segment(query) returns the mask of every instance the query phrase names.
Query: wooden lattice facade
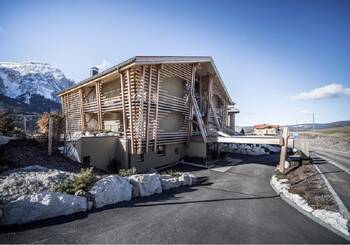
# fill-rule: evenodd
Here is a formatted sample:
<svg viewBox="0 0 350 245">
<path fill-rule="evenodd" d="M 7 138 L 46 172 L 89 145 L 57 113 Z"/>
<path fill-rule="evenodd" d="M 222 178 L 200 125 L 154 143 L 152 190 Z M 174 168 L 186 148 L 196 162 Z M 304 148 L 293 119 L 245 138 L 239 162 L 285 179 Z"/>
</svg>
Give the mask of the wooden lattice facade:
<svg viewBox="0 0 350 245">
<path fill-rule="evenodd" d="M 63 112 L 66 117 L 67 132 L 103 130 L 114 131 L 119 134 L 121 138 L 126 138 L 130 140 L 131 154 L 141 154 L 157 150 L 157 146 L 162 145 L 185 143 L 189 142 L 193 136 L 200 137 L 205 143 L 208 136 L 218 131 L 229 130 L 228 119 L 228 107 L 234 104 L 230 98 L 211 58 L 207 57 L 135 57 L 131 59 L 94 76 L 58 94 L 61 99 Z"/>
</svg>

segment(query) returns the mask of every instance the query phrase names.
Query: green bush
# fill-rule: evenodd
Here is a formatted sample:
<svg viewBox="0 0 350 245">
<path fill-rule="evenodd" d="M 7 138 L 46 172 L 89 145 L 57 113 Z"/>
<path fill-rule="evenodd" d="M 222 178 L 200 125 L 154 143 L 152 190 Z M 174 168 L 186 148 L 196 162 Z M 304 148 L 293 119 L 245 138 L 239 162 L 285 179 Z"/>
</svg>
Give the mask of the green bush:
<svg viewBox="0 0 350 245">
<path fill-rule="evenodd" d="M 162 175 L 166 175 L 164 174 L 169 175 L 170 175 L 174 177 L 180 177 L 182 173 L 181 172 L 169 169 L 164 172 L 162 172 Z"/>
<path fill-rule="evenodd" d="M 137 172 L 135 167 L 133 167 L 129 169 L 120 169 L 119 171 L 119 175 L 123 177 L 127 177 L 133 175 L 135 175 Z"/>
<path fill-rule="evenodd" d="M 4 135 L 8 135 L 15 127 L 15 123 L 14 114 L 9 112 L 0 112 L 0 132 L 4 134 Z"/>
<path fill-rule="evenodd" d="M 66 179 L 64 182 L 57 190 L 59 192 L 70 194 L 74 195 L 77 191 L 82 190 L 87 192 L 95 182 L 96 181 L 96 177 L 93 172 L 93 168 L 91 167 L 92 168 L 82 169 L 81 171 L 78 175 L 74 177 L 74 180 Z"/>
</svg>

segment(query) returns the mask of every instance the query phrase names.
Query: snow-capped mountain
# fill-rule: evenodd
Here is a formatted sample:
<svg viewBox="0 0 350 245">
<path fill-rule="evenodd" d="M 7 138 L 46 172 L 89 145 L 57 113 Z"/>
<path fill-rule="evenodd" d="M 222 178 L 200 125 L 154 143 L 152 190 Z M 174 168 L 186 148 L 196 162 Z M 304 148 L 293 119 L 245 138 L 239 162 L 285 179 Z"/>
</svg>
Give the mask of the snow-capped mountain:
<svg viewBox="0 0 350 245">
<path fill-rule="evenodd" d="M 56 94 L 59 91 L 73 85 L 74 81 L 66 78 L 62 71 L 46 63 L 38 62 L 27 62 L 23 63 L 9 62 L 0 62 L 0 94 L 29 103 L 30 99 L 33 95 L 40 95 L 55 102 L 59 102 L 58 98 Z"/>
</svg>

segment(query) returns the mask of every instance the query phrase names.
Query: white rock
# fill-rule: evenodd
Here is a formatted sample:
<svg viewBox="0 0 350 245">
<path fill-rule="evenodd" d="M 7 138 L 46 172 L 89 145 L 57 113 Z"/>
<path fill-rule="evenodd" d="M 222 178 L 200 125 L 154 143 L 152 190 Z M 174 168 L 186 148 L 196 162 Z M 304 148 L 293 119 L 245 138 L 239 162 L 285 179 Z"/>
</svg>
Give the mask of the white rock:
<svg viewBox="0 0 350 245">
<path fill-rule="evenodd" d="M 290 168 L 290 162 L 289 161 L 285 161 L 285 167 L 286 169 Z"/>
<path fill-rule="evenodd" d="M 167 190 L 175 188 L 182 186 L 184 182 L 179 180 L 179 177 L 174 177 L 170 175 L 160 175 L 161 184 L 162 188 L 162 190 Z"/>
<path fill-rule="evenodd" d="M 44 192 L 40 193 L 34 193 L 36 194 L 22 196 L 16 200 L 8 203 L 3 207 L 3 217 L 0 221 L 0 225 L 4 225 L 21 224 L 53 217 L 72 214 L 74 213 L 86 211 L 87 207 L 87 200 L 83 197 L 54 192 Z"/>
<path fill-rule="evenodd" d="M 106 205 L 113 204 L 124 201 L 128 201 L 131 200 L 132 194 L 132 185 L 124 178 L 120 176 L 116 175 L 111 175 L 96 182 L 91 189 L 90 192 L 92 194 L 92 198 L 94 202 L 94 207 L 98 208 L 102 207 Z"/>
<path fill-rule="evenodd" d="M 87 209 L 90 210 L 93 208 L 93 202 L 92 201 L 88 201 L 87 204 Z"/>
<path fill-rule="evenodd" d="M 180 181 L 184 183 L 182 184 L 185 185 L 191 186 L 195 183 L 196 179 L 196 177 L 192 174 L 185 172 L 186 173 L 182 173 L 182 174 L 179 178 Z"/>
<path fill-rule="evenodd" d="M 157 193 L 158 194 L 162 192 L 162 187 L 159 175 L 155 173 L 151 173 L 153 174 L 141 174 L 129 176 L 128 178 L 131 183 L 133 183 L 133 186 L 138 187 L 139 193 L 141 197 L 146 196 L 150 196 Z"/>
<path fill-rule="evenodd" d="M 312 212 L 312 214 L 315 216 L 321 219 L 328 224 L 334 228 L 338 230 L 344 234 L 348 236 L 350 235 L 348 229 L 348 223 L 349 221 L 343 217 L 340 213 L 321 209 L 317 209 Z"/>
<path fill-rule="evenodd" d="M 32 165 L 23 168 L 15 169 L 4 172 L 0 175 L 0 195 L 1 199 L 8 202 L 15 200 L 21 196 L 36 193 L 49 191 L 54 192 L 67 178 L 72 179 L 74 178 L 74 174 L 67 172 L 53 169 L 49 169 L 42 166 L 36 165 Z"/>
</svg>

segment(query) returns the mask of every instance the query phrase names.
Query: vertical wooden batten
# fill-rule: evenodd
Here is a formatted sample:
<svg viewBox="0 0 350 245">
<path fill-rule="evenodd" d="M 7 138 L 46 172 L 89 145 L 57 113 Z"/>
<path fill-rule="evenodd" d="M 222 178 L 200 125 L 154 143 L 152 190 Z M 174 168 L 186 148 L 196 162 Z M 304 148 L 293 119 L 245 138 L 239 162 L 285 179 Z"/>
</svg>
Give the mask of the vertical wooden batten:
<svg viewBox="0 0 350 245">
<path fill-rule="evenodd" d="M 150 119 L 151 105 L 151 100 L 152 82 L 152 66 L 149 66 L 149 74 L 148 91 L 148 103 L 147 112 L 146 129 L 146 152 L 148 152 L 149 144 L 149 123 Z"/>
<path fill-rule="evenodd" d="M 159 94 L 160 78 L 161 66 L 158 66 L 157 72 L 157 76 L 156 93 L 155 117 L 154 135 L 154 152 L 156 152 L 157 144 L 157 140 L 158 124 L 159 124 L 158 119 L 158 108 Z"/>
<path fill-rule="evenodd" d="M 126 113 L 124 97 L 124 78 L 122 73 L 120 73 L 121 92 L 122 102 L 122 108 L 123 124 L 123 137 L 126 138 L 127 138 L 127 132 L 126 117 Z"/>
<path fill-rule="evenodd" d="M 134 145 L 133 128 L 132 111 L 132 107 L 131 92 L 131 88 L 130 73 L 130 69 L 127 69 L 127 73 L 128 91 L 128 95 L 129 113 L 129 123 L 130 131 L 131 149 L 131 154 L 134 154 Z"/>
<path fill-rule="evenodd" d="M 103 127 L 101 107 L 101 103 L 100 86 L 100 81 L 96 81 L 95 85 L 96 93 L 97 110 L 98 126 L 99 129 L 102 129 Z"/>
<path fill-rule="evenodd" d="M 83 102 L 84 104 L 83 99 L 83 92 L 82 88 L 79 89 L 80 103 L 80 112 L 81 120 L 80 118 L 81 122 L 81 130 L 85 130 L 85 118 L 84 113 Z"/>
</svg>

